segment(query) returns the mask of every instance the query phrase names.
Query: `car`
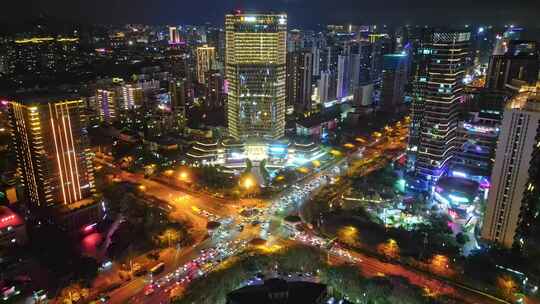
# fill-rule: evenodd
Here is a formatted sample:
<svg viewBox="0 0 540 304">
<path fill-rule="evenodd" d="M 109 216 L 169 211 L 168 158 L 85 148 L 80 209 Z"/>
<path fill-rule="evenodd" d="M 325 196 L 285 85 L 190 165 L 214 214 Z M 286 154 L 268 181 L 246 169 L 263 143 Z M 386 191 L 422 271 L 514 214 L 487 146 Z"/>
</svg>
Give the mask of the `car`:
<svg viewBox="0 0 540 304">
<path fill-rule="evenodd" d="M 45 301 L 47 298 L 47 294 L 45 290 L 41 289 L 42 290 L 35 291 L 33 292 L 33 296 L 34 300 L 38 302 Z"/>
<path fill-rule="evenodd" d="M 144 295 L 147 296 L 152 295 L 155 291 L 154 287 L 153 285 L 149 285 L 145 288 L 144 293 Z"/>
<path fill-rule="evenodd" d="M 134 275 L 138 277 L 145 275 L 148 273 L 148 270 L 144 268 L 139 268 L 138 270 L 134 271 Z"/>
<path fill-rule="evenodd" d="M 108 303 L 110 299 L 110 296 L 106 294 L 102 294 L 98 296 L 97 299 L 100 303 Z"/>
</svg>

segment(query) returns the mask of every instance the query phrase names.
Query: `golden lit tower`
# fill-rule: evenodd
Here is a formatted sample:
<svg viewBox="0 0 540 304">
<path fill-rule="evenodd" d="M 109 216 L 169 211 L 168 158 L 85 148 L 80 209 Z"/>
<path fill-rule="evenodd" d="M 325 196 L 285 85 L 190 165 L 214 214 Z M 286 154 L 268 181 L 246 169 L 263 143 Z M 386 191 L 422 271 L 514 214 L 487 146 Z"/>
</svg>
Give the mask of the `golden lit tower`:
<svg viewBox="0 0 540 304">
<path fill-rule="evenodd" d="M 179 44 L 181 40 L 179 31 L 177 27 L 172 26 L 170 27 L 169 28 L 169 44 Z"/>
<path fill-rule="evenodd" d="M 215 48 L 205 45 L 196 49 L 197 61 L 197 79 L 199 83 L 204 84 L 206 83 L 206 73 L 211 70 L 216 58 Z"/>
<path fill-rule="evenodd" d="M 286 14 L 260 13 L 247 13 L 238 12 L 226 15 L 225 25 L 226 29 L 226 89 L 228 96 L 228 125 L 230 135 L 237 139 L 241 138 L 252 137 L 268 139 L 277 139 L 284 136 L 285 122 L 285 106 L 286 48 L 287 18 Z"/>
<path fill-rule="evenodd" d="M 13 148 L 17 156 L 19 173 L 24 184 L 30 208 L 36 208 L 63 205 L 70 205 L 91 197 L 94 190 L 94 184 L 93 169 L 87 141 L 86 120 L 84 113 L 84 103 L 80 98 L 72 97 L 38 98 L 21 97 L 10 102 L 10 120 L 13 142 Z"/>
</svg>

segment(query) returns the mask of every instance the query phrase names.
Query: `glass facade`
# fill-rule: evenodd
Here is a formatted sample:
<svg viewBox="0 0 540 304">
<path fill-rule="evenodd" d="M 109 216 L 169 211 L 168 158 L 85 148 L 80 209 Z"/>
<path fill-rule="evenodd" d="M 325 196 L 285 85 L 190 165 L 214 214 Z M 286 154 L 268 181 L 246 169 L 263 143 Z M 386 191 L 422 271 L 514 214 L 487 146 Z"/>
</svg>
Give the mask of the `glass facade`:
<svg viewBox="0 0 540 304">
<path fill-rule="evenodd" d="M 463 79 L 466 67 L 466 61 L 469 54 L 470 32 L 434 32 L 425 46 L 428 54 L 424 58 L 416 77 L 413 111 L 413 127 L 418 133 L 411 136 L 417 137 L 418 143 L 415 167 L 416 173 L 426 181 L 435 182 L 445 171 L 455 151 L 458 122 L 458 106 L 463 96 Z"/>
<path fill-rule="evenodd" d="M 284 136 L 285 124 L 285 102 L 286 94 L 285 89 L 286 67 L 286 14 L 246 14 L 238 13 L 226 16 L 226 77 L 228 84 L 228 124 L 230 135 L 236 139 L 251 137 L 266 139 L 277 139 Z"/>
</svg>

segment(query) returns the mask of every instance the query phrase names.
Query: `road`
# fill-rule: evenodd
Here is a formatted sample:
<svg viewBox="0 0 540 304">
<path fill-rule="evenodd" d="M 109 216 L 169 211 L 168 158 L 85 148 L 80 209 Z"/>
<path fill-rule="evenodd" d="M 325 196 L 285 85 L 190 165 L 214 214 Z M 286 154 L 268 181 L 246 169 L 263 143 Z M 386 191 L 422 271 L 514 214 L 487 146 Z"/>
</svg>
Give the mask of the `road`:
<svg viewBox="0 0 540 304">
<path fill-rule="evenodd" d="M 177 267 L 195 258 L 200 251 L 211 247 L 224 240 L 249 240 L 259 236 L 259 228 L 249 226 L 239 234 L 235 230 L 224 238 L 211 238 L 203 240 L 207 235 L 207 224 L 209 220 L 216 221 L 231 217 L 232 221 L 231 226 L 236 226 L 240 224 L 240 219 L 238 214 L 240 210 L 239 206 L 243 207 L 256 205 L 259 201 L 251 199 L 241 200 L 237 202 L 227 202 L 222 199 L 217 199 L 209 195 L 201 194 L 192 194 L 153 180 L 147 179 L 143 175 L 130 173 L 118 169 L 115 178 L 140 185 L 139 190 L 146 196 L 152 197 L 167 203 L 173 207 L 169 215 L 172 220 L 187 221 L 193 224 L 191 232 L 195 240 L 195 246 L 178 250 L 173 250 L 175 254 L 170 254 L 170 251 L 160 254 L 160 261 L 165 263 L 164 274 L 174 271 Z M 138 277 L 133 279 L 128 283 L 109 293 L 111 303 L 125 303 L 128 299 L 141 297 L 144 287 L 148 285 L 150 281 L 148 277 Z M 101 276 L 115 276 L 116 272 L 112 271 Z M 148 303 L 154 303 L 151 296 Z M 158 291 L 157 296 L 162 293 Z"/>
<path fill-rule="evenodd" d="M 366 277 L 376 277 L 395 276 L 407 278 L 411 284 L 421 287 L 427 293 L 431 295 L 450 295 L 463 303 L 476 304 L 499 304 L 508 302 L 497 298 L 481 291 L 475 290 L 463 285 L 433 277 L 398 264 L 386 262 L 380 260 L 360 253 L 342 248 L 338 245 L 333 245 L 328 250 L 328 240 L 316 236 L 314 232 L 309 230 L 297 231 L 291 238 L 304 244 L 314 246 L 326 251 L 329 255 L 329 262 L 332 264 L 342 264 L 344 263 L 357 266 L 361 274 Z"/>
<path fill-rule="evenodd" d="M 387 134 L 364 146 L 366 147 L 363 158 L 358 159 L 357 151 L 350 151 L 345 157 L 341 158 L 313 173 L 308 175 L 293 188 L 289 187 L 272 199 L 265 213 L 265 217 L 269 223 L 275 216 L 276 211 L 284 206 L 297 208 L 322 186 L 328 181 L 327 176 L 335 176 L 343 173 L 334 167 L 352 163 L 353 170 L 366 163 L 374 162 L 372 168 L 365 172 L 370 172 L 378 167 L 376 160 L 388 150 L 395 151 L 403 142 L 404 128 L 399 128 L 391 135 Z M 184 192 L 155 181 L 147 179 L 139 175 L 135 175 L 122 172 L 121 179 L 143 185 L 144 193 L 169 203 L 176 208 L 170 215 L 178 219 L 188 219 L 194 221 L 198 229 L 204 230 L 208 216 L 201 213 L 201 209 L 218 217 L 231 217 L 235 226 L 239 223 L 238 209 L 221 201 L 205 195 L 195 195 Z M 332 254 L 331 262 L 350 262 L 350 256 L 354 257 L 361 272 L 368 277 L 381 276 L 403 276 L 410 280 L 412 284 L 422 287 L 434 294 L 447 294 L 462 300 L 466 303 L 507 303 L 475 290 L 471 290 L 464 286 L 449 283 L 412 270 L 398 264 L 391 264 L 354 252 L 348 252 L 349 259 Z M 288 238 L 287 236 L 279 235 L 278 231 L 270 228 L 276 225 L 267 225 L 265 234 L 259 227 L 252 227 L 240 233 L 231 233 L 225 238 L 212 238 L 201 242 L 189 250 L 182 250 L 175 259 L 163 257 L 166 267 L 162 275 L 155 278 L 168 277 L 176 270 L 178 265 L 183 265 L 197 258 L 203 249 L 213 248 L 220 242 L 229 241 L 250 240 L 260 234 L 264 234 L 278 241 Z M 129 303 L 168 303 L 170 285 L 165 285 L 149 295 L 144 295 L 144 289 L 149 283 L 149 278 L 138 278 L 110 293 L 112 303 L 125 303 L 129 298 Z"/>
</svg>

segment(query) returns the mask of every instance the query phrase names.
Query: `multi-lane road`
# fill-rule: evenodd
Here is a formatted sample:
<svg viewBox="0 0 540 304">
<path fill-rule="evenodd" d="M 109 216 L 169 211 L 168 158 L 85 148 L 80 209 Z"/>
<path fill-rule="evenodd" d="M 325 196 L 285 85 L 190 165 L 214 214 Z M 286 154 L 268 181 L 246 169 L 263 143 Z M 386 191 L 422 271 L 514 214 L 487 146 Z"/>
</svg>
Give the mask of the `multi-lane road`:
<svg viewBox="0 0 540 304">
<path fill-rule="evenodd" d="M 210 260 L 211 263 L 217 263 L 228 255 L 238 252 L 237 246 L 261 235 L 267 236 L 277 242 L 284 240 L 290 241 L 289 236 L 281 234 L 275 229 L 270 229 L 276 225 L 265 224 L 275 218 L 275 211 L 281 208 L 298 208 L 315 192 L 328 181 L 328 177 L 343 174 L 343 170 L 335 170 L 336 167 L 360 161 L 366 163 L 376 159 L 387 150 L 395 152 L 396 147 L 403 147 L 405 127 L 393 126 L 396 130 L 380 136 L 371 142 L 363 145 L 369 149 L 362 160 L 358 160 L 358 153 L 353 150 L 344 157 L 326 165 L 319 170 L 308 175 L 294 187 L 290 187 L 278 194 L 270 201 L 262 214 L 262 224 L 256 226 L 246 225 L 246 229 L 240 232 L 236 229 L 244 219 L 239 215 L 240 207 L 254 202 L 227 202 L 216 199 L 209 195 L 188 193 L 169 186 L 163 183 L 147 179 L 142 176 L 123 172 L 119 174 L 121 179 L 141 185 L 145 194 L 167 202 L 175 208 L 170 214 L 173 219 L 191 221 L 198 237 L 196 245 L 190 248 L 184 248 L 162 256 L 160 260 L 165 263 L 165 271 L 151 280 L 162 282 L 159 287 L 153 285 L 152 292 L 148 292 L 150 281 L 148 276 L 137 278 L 110 293 L 110 303 L 168 303 L 169 293 L 175 281 L 188 276 L 183 269 L 201 257 L 201 251 L 218 249 L 224 256 L 216 260 Z M 361 272 L 367 276 L 377 276 L 396 275 L 405 277 L 418 286 L 425 287 L 427 291 L 436 294 L 447 294 L 463 300 L 464 303 L 507 303 L 489 295 L 409 269 L 401 265 L 383 262 L 371 257 L 340 249 L 341 254 L 331 254 L 332 258 L 335 262 L 352 261 L 357 264 Z M 226 232 L 203 240 L 202 236 L 206 234 L 206 222 L 218 218 L 229 218 L 232 222 Z M 304 239 L 298 239 L 296 235 L 291 240 L 317 246 Z M 310 234 L 308 238 L 316 239 L 315 234 Z"/>
</svg>

